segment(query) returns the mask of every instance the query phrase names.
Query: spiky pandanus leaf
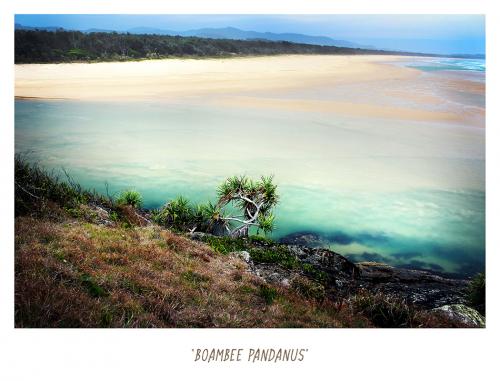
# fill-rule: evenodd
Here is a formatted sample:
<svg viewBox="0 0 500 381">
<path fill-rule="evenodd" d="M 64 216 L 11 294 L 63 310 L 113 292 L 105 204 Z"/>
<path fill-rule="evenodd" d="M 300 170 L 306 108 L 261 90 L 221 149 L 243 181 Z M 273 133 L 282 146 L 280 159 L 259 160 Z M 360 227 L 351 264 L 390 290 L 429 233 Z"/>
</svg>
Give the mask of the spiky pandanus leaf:
<svg viewBox="0 0 500 381">
<path fill-rule="evenodd" d="M 230 232 L 231 235 L 235 235 L 248 234 L 248 227 L 255 226 L 267 233 L 273 230 L 274 226 L 274 217 L 271 212 L 273 207 L 278 203 L 278 197 L 276 191 L 277 187 L 273 182 L 273 176 L 262 176 L 257 182 L 245 176 L 232 176 L 224 181 L 218 188 L 218 193 L 219 199 L 217 205 L 221 210 L 229 204 L 242 211 L 240 216 L 231 216 L 221 217 L 234 227 Z"/>
<path fill-rule="evenodd" d="M 273 214 L 269 214 L 265 215 L 264 214 L 260 214 L 258 218 L 258 224 L 259 224 L 258 228 L 262 230 L 266 234 L 271 232 L 274 230 L 275 224 L 274 226 L 275 221 L 275 217 Z"/>
</svg>

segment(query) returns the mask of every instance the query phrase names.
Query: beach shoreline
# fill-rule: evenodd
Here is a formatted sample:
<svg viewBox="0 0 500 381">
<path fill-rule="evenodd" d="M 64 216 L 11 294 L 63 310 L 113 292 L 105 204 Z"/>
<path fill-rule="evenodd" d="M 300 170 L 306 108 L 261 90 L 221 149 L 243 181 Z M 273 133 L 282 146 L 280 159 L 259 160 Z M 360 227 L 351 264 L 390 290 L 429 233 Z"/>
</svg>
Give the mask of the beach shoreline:
<svg viewBox="0 0 500 381">
<path fill-rule="evenodd" d="M 422 72 L 416 69 L 393 63 L 409 59 L 404 56 L 283 55 L 279 56 L 239 57 L 203 60 L 190 58 L 124 62 L 49 64 L 25 64 L 15 65 L 15 99 L 45 99 L 89 101 L 143 101 L 182 102 L 214 105 L 220 107 L 267 108 L 292 111 L 296 110 L 347 115 L 408 120 L 420 120 L 479 125 L 485 124 L 477 115 L 485 112 L 474 108 L 473 113 L 464 113 L 461 107 L 439 107 L 447 102 L 422 85 L 426 82 Z M 446 88 L 458 87 L 475 94 L 484 93 L 484 85 L 462 78 L 445 77 L 433 79 L 434 85 Z"/>
<path fill-rule="evenodd" d="M 134 100 L 167 99 L 172 95 L 185 95 L 215 93 L 232 93 L 240 91 L 298 87 L 320 83 L 326 78 L 331 82 L 340 83 L 389 78 L 408 78 L 417 74 L 418 70 L 394 67 L 380 67 L 374 63 L 398 58 L 390 56 L 343 56 L 288 55 L 282 56 L 221 58 L 204 60 L 187 58 L 124 62 L 41 64 L 15 64 L 16 80 L 16 97 L 84 99 L 104 100 L 109 99 L 130 99 Z"/>
</svg>

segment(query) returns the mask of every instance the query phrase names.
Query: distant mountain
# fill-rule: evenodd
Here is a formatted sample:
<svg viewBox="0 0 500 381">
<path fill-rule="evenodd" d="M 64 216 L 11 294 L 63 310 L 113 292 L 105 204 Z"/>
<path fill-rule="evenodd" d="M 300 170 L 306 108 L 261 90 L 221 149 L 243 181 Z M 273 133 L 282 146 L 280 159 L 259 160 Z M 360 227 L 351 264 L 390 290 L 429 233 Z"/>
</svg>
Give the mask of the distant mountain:
<svg viewBox="0 0 500 381">
<path fill-rule="evenodd" d="M 18 29 L 27 30 L 38 30 L 51 31 L 55 31 L 64 30 L 63 28 L 54 26 L 42 27 L 34 27 L 26 26 L 16 23 L 15 24 L 15 30 L 20 30 Z"/>
<path fill-rule="evenodd" d="M 129 29 L 125 31 L 132 34 L 148 34 L 167 35 L 181 35 L 181 32 L 174 31 L 155 28 L 145 27 L 137 27 Z"/>
<path fill-rule="evenodd" d="M 90 28 L 92 29 L 81 30 L 81 32 L 88 33 L 109 33 L 118 32 L 118 31 L 106 29 L 96 28 Z"/>
<path fill-rule="evenodd" d="M 374 49 L 374 47 L 369 45 L 362 45 L 348 41 L 342 40 L 337 40 L 324 36 L 315 36 L 293 33 L 279 33 L 247 31 L 231 27 L 224 28 L 206 28 L 190 30 L 184 32 L 180 32 L 180 35 L 185 36 L 192 36 L 208 38 L 223 38 L 230 39 L 253 40 L 287 41 L 292 42 L 318 45 L 370 49 Z"/>
<path fill-rule="evenodd" d="M 308 44 L 366 49 L 377 49 L 371 45 L 363 45 L 348 41 L 342 40 L 337 40 L 324 36 L 312 36 L 294 33 L 279 33 L 247 31 L 232 27 L 218 28 L 207 28 L 195 29 L 184 31 L 176 31 L 164 29 L 145 27 L 137 27 L 124 30 L 118 30 L 115 32 L 127 32 L 133 34 L 151 34 L 189 37 L 191 36 L 205 38 L 232 39 L 239 40 L 257 40 L 280 41 L 285 41 Z M 32 27 L 19 24 L 15 24 L 15 29 L 56 31 L 66 29 L 59 27 Z M 101 32 L 110 33 L 115 31 L 113 30 L 99 29 L 93 28 L 79 31 L 86 33 Z"/>
</svg>

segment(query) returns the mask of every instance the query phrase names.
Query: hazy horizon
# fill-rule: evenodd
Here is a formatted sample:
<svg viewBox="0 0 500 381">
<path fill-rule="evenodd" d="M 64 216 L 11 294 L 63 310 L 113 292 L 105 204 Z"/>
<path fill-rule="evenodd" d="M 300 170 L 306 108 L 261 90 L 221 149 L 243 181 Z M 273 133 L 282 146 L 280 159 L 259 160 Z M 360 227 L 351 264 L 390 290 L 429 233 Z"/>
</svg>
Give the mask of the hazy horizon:
<svg viewBox="0 0 500 381">
<path fill-rule="evenodd" d="M 44 15 L 20 14 L 15 16 L 15 22 L 24 26 L 39 27 L 60 27 L 73 30 L 104 29 L 119 31 L 140 27 L 156 28 L 181 32 L 193 29 L 232 27 L 249 31 L 279 33 L 295 33 L 313 36 L 323 36 L 338 40 L 345 40 L 356 44 L 371 45 L 379 49 L 408 51 L 441 54 L 485 54 L 485 15 L 118 15 L 48 14 Z"/>
</svg>

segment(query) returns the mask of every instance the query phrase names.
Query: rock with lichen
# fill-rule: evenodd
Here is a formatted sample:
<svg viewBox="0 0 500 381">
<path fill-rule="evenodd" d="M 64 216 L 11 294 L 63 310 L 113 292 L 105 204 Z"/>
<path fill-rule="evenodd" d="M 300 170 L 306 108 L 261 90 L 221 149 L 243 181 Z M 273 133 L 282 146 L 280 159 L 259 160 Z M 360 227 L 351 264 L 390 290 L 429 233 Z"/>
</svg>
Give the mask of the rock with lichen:
<svg viewBox="0 0 500 381">
<path fill-rule="evenodd" d="M 457 322 L 463 324 L 474 327 L 481 328 L 485 328 L 485 319 L 479 312 L 474 309 L 463 304 L 454 304 L 450 305 L 446 305 L 436 308 L 431 311 L 437 314 L 443 315 L 449 319 Z"/>
</svg>

